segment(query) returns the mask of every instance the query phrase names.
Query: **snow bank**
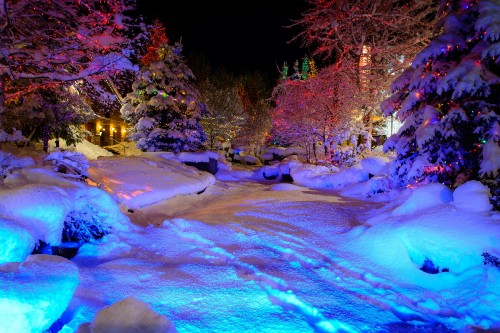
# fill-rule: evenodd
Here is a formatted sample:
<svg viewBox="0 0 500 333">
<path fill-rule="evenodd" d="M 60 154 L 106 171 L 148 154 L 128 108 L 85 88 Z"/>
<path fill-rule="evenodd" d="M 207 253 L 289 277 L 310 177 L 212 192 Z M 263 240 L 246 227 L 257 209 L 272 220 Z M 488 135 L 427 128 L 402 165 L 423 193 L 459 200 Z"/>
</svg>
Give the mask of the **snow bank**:
<svg viewBox="0 0 500 333">
<path fill-rule="evenodd" d="M 86 158 L 90 160 L 94 160 L 101 156 L 113 156 L 113 153 L 103 148 L 93 144 L 87 140 L 68 146 L 65 140 L 59 138 L 59 148 L 62 149 L 78 152 L 84 154 Z M 49 149 L 53 151 L 58 149 L 55 146 L 55 139 L 49 141 Z"/>
<path fill-rule="evenodd" d="M 182 162 L 209 162 L 210 157 L 211 158 L 217 160 L 222 159 L 221 155 L 215 152 L 211 151 L 205 151 L 201 152 L 192 152 L 170 153 L 163 153 L 159 154 L 161 157 L 166 158 L 170 158 L 167 156 L 171 155 L 172 157 L 177 159 Z"/>
<path fill-rule="evenodd" d="M 415 189 L 401 192 L 399 197 L 381 209 L 373 212 L 365 225 L 357 227 L 347 234 L 348 240 L 339 244 L 345 250 L 359 255 L 350 259 L 360 266 L 378 270 L 381 275 L 388 275 L 391 280 L 424 288 L 429 291 L 429 296 L 433 301 L 423 299 L 411 301 L 426 311 L 433 313 L 440 317 L 447 326 L 463 329 L 465 323 L 448 314 L 449 308 L 460 313 L 459 317 L 480 312 L 482 316 L 470 315 L 478 320 L 466 323 L 473 326 L 491 327 L 500 321 L 500 313 L 494 305 L 500 301 L 500 291 L 497 287 L 500 271 L 492 265 L 485 265 L 483 254 L 487 253 L 498 258 L 500 254 L 500 225 L 498 221 L 499 216 L 484 209 L 474 211 L 468 204 L 462 207 L 452 202 L 453 193 L 442 184 L 429 184 Z M 465 183 L 455 196 L 464 200 L 466 193 L 473 196 L 479 187 L 473 181 L 471 184 Z M 426 260 L 431 262 L 436 274 L 430 274 L 421 270 Z M 469 197 L 473 203 L 476 200 Z"/>
<path fill-rule="evenodd" d="M 386 171 L 391 160 L 388 157 L 384 156 L 370 156 L 365 158 L 360 161 L 361 166 L 364 170 L 373 175 L 376 175 Z"/>
<path fill-rule="evenodd" d="M 27 167 L 35 164 L 35 162 L 32 158 L 28 157 L 18 157 L 6 152 L 0 150 L 0 177 L 5 176 L 15 170 L 21 168 Z"/>
<path fill-rule="evenodd" d="M 6 232 L 2 237 L 10 246 L 0 247 L 0 262 L 21 261 L 30 253 L 40 240 L 48 244 L 57 245 L 61 244 L 64 222 L 70 213 L 83 218 L 103 221 L 110 231 L 123 231 L 130 230 L 131 226 L 129 219 L 120 210 L 116 202 L 104 191 L 98 188 L 89 186 L 83 183 L 61 178 L 58 174 L 50 170 L 41 168 L 30 168 L 20 170 L 9 175 L 4 181 L 4 188 L 0 190 L 0 228 Z M 13 232 L 19 232 L 16 238 Z"/>
<path fill-rule="evenodd" d="M 21 332 L 42 332 L 48 329 L 63 313 L 71 300 L 79 282 L 79 272 L 77 266 L 69 260 L 56 256 L 40 254 L 29 256 L 22 264 L 18 262 L 0 265 L 0 332 L 4 333 Z"/>
<path fill-rule="evenodd" d="M 322 166 L 303 165 L 291 168 L 291 173 L 294 183 L 302 186 L 314 188 L 324 188 L 341 189 L 350 184 L 363 182 L 369 180 L 369 173 L 358 164 L 350 168 L 343 170 L 337 173 L 332 173 L 329 168 Z"/>
<path fill-rule="evenodd" d="M 105 189 L 120 203 L 128 209 L 133 209 L 157 203 L 177 196 L 198 193 L 215 183 L 215 177 L 207 172 L 203 172 L 174 160 L 164 158 L 160 155 L 145 153 L 137 157 L 118 158 L 100 157 L 89 170 L 92 179 L 104 185 Z"/>
</svg>

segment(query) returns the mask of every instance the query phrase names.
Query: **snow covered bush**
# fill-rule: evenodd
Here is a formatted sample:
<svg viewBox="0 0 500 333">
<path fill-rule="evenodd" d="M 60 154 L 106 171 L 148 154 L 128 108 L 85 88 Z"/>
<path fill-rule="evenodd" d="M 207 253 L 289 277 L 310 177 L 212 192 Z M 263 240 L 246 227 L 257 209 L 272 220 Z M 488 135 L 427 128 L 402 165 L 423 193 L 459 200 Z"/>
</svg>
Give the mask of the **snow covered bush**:
<svg viewBox="0 0 500 333">
<path fill-rule="evenodd" d="M 29 157 L 17 157 L 9 153 L 0 150 L 0 178 L 5 178 L 9 174 L 18 169 L 29 166 L 35 164 L 34 160 Z"/>
<path fill-rule="evenodd" d="M 385 145 L 385 150 L 393 150 L 397 153 L 392 172 L 401 185 L 420 183 L 439 182 L 451 187 L 455 187 L 468 180 L 476 179 L 488 185 L 494 194 L 493 200 L 500 208 L 500 169 L 499 82 L 500 49 L 498 45 L 500 38 L 500 5 L 497 0 L 455 1 L 443 1 L 440 12 L 444 17 L 440 20 L 442 33 L 415 57 L 411 67 L 395 80 L 392 86 L 393 95 L 381 104 L 386 116 L 394 114 L 404 123 L 397 134 L 388 139 Z"/>
<path fill-rule="evenodd" d="M 0 129 L 0 143 L 3 142 L 11 142 L 26 141 L 26 138 L 24 138 L 21 131 L 14 128 L 13 127 L 12 134 L 10 134 L 6 132 L 2 129 Z"/>
<path fill-rule="evenodd" d="M 76 152 L 66 151 L 56 151 L 51 153 L 44 159 L 53 165 L 55 171 L 65 174 L 66 177 L 75 178 L 81 180 L 85 179 L 89 176 L 88 171 L 90 165 L 84 154 Z"/>
<path fill-rule="evenodd" d="M 482 255 L 484 259 L 483 260 L 484 265 L 491 265 L 496 267 L 500 267 L 500 259 L 484 251 Z"/>
<path fill-rule="evenodd" d="M 80 211 L 71 211 L 66 217 L 64 221 L 64 227 L 62 233 L 62 242 L 88 242 L 95 239 L 98 239 L 109 233 L 110 227 L 105 220 L 106 216 L 89 205 L 85 205 L 87 209 Z"/>
</svg>

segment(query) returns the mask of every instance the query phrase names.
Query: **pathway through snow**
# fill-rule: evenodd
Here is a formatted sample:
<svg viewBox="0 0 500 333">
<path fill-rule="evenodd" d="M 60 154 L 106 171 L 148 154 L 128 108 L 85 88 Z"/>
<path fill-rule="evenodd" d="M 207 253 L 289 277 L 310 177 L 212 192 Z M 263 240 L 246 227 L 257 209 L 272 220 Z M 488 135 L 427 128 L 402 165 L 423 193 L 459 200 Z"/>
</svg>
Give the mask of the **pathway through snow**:
<svg viewBox="0 0 500 333">
<path fill-rule="evenodd" d="M 425 301 L 396 292 L 399 288 L 386 278 L 356 265 L 357 259 L 339 251 L 336 242 L 362 219 L 364 212 L 374 207 L 369 203 L 338 197 L 333 192 L 304 189 L 300 191 L 271 191 L 271 185 L 252 182 L 223 183 L 218 182 L 203 194 L 171 199 L 161 204 L 138 209 L 129 215 L 132 221 L 146 228 L 133 235 L 120 235 L 119 240 L 109 240 L 109 253 L 93 261 L 91 256 L 80 255 L 75 258 L 80 268 L 82 281 L 75 295 L 78 301 L 89 306 L 79 314 L 83 317 L 92 317 L 98 309 L 89 308 L 101 296 L 103 302 L 116 301 L 128 296 L 134 296 L 150 304 L 156 311 L 165 315 L 174 323 L 179 332 L 448 332 L 444 328 L 432 324 L 415 326 L 408 321 L 425 321 L 430 319 L 428 309 L 419 305 Z M 100 246 L 95 251 L 107 251 Z"/>
</svg>

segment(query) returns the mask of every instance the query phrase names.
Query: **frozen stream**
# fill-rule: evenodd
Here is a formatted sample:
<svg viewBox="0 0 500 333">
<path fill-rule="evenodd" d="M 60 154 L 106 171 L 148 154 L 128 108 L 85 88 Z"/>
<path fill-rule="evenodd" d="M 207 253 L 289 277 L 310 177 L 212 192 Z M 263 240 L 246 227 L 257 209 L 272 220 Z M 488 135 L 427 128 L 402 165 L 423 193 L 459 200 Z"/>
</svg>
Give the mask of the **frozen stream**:
<svg viewBox="0 0 500 333">
<path fill-rule="evenodd" d="M 339 248 L 344 234 L 363 221 L 364 214 L 370 209 L 377 208 L 376 204 L 338 197 L 334 192 L 310 190 L 290 190 L 286 184 L 275 185 L 252 182 L 218 182 L 200 195 L 178 197 L 157 205 L 134 210 L 128 217 L 140 227 L 135 233 L 110 237 L 104 243 L 78 255 L 73 261 L 80 267 L 80 283 L 70 308 L 74 309 L 68 327 L 74 327 L 91 320 L 99 308 L 131 295 L 150 304 L 153 309 L 169 318 L 180 332 L 452 332 L 440 325 L 427 322 L 427 307 L 421 307 L 413 296 L 401 294 L 394 281 L 383 274 L 378 275 L 373 267 L 366 269 L 358 258 Z"/>
</svg>

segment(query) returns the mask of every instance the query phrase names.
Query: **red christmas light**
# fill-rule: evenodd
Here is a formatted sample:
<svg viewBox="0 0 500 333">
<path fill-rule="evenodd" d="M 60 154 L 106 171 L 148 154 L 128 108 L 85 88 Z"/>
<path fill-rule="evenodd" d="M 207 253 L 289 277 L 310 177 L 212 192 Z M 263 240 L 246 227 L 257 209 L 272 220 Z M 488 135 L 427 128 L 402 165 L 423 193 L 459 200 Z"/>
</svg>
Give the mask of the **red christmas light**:
<svg viewBox="0 0 500 333">
<path fill-rule="evenodd" d="M 156 21 L 153 27 L 149 30 L 151 40 L 151 44 L 147 49 L 147 51 L 140 61 L 141 65 L 145 66 L 149 66 L 153 62 L 158 60 L 159 58 L 158 50 L 160 46 L 168 42 L 168 38 L 166 35 L 166 31 L 160 21 Z"/>
</svg>

